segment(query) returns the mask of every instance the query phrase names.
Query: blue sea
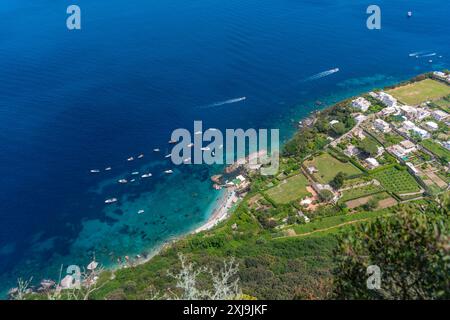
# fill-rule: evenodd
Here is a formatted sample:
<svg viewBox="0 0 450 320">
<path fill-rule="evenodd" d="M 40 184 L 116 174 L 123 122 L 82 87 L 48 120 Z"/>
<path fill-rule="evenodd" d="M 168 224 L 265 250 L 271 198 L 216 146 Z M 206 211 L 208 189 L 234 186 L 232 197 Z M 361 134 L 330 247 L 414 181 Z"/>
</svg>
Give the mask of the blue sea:
<svg viewBox="0 0 450 320">
<path fill-rule="evenodd" d="M 344 0 L 88 0 L 1 0 L 0 8 L 0 293 L 14 286 L 17 278 L 33 278 L 37 284 L 42 278 L 57 278 L 61 265 L 84 265 L 94 257 L 107 266 L 113 266 L 120 257 L 149 253 L 167 240 L 190 232 L 208 219 L 222 193 L 212 190 L 210 176 L 222 168 L 197 165 L 175 167 L 163 156 L 170 152 L 170 133 L 177 128 L 193 129 L 193 120 L 203 120 L 204 127 L 227 128 L 279 128 L 284 140 L 294 132 L 296 122 L 318 108 L 314 102 L 320 99 L 326 105 L 371 89 L 395 83 L 427 71 L 450 68 L 450 2 L 446 0 L 419 0 L 376 1 L 381 8 L 381 30 L 368 30 L 366 25 L 368 1 Z M 66 27 L 66 8 L 75 3 L 81 8 L 82 30 L 69 31 Z M 116 183 L 121 178 L 131 179 L 133 171 L 154 173 L 151 178 L 124 185 Z M 409 57 L 412 52 L 437 53 L 431 57 Z M 108 206 L 103 201 L 116 196 L 120 203 Z M 247 99 L 234 103 L 222 103 L 240 97 Z M 91 174 L 90 169 L 102 169 L 99 174 Z M 168 169 L 175 170 L 173 175 L 163 174 Z M 414 12 L 412 18 L 405 17 L 408 11 Z M 338 67 L 340 72 L 327 72 Z M 126 161 L 132 155 L 136 161 Z"/>
</svg>

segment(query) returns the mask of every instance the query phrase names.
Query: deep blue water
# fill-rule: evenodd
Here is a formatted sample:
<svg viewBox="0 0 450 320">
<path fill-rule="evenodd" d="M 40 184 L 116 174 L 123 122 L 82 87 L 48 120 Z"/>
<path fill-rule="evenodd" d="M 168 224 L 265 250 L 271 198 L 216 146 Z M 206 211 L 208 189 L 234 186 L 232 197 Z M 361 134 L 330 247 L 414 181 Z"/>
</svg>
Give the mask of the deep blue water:
<svg viewBox="0 0 450 320">
<path fill-rule="evenodd" d="M 12 286 L 17 277 L 55 277 L 61 264 L 83 264 L 94 254 L 105 264 L 114 263 L 119 256 L 147 252 L 168 238 L 187 232 L 207 219 L 213 205 L 220 195 L 211 189 L 210 176 L 216 169 L 200 166 L 176 168 L 173 177 L 160 174 L 171 167 L 168 161 L 150 150 L 160 147 L 163 155 L 169 152 L 168 140 L 173 129 L 180 127 L 192 128 L 194 120 L 203 120 L 206 127 L 229 128 L 280 128 L 284 138 L 293 132 L 294 122 L 315 109 L 314 101 L 319 100 L 331 103 L 374 87 L 381 87 L 429 70 L 448 68 L 450 61 L 450 2 L 446 0 L 376 1 L 382 10 L 382 30 L 371 31 L 366 28 L 366 9 L 370 1 L 340 0 L 86 0 L 70 1 L 34 0 L 2 0 L 0 7 L 0 291 Z M 77 3 L 82 9 L 82 31 L 67 31 L 65 24 L 67 5 Z M 147 166 L 154 176 L 147 181 L 120 187 L 115 181 Z M 418 51 L 437 52 L 431 64 L 427 58 L 410 58 L 407 54 Z M 210 108 L 199 107 L 244 96 L 248 99 L 242 102 Z M 340 72 L 312 81 L 304 81 L 307 77 L 338 67 Z M 105 207 L 102 201 L 112 196 L 119 196 L 121 205 Z M 112 171 L 89 175 L 89 169 L 112 166 Z M 126 158 L 145 152 L 144 159 L 127 164 Z M 405 17 L 410 9 L 414 14 L 410 20 Z M 136 215 L 139 209 L 145 209 L 145 215 Z"/>
</svg>

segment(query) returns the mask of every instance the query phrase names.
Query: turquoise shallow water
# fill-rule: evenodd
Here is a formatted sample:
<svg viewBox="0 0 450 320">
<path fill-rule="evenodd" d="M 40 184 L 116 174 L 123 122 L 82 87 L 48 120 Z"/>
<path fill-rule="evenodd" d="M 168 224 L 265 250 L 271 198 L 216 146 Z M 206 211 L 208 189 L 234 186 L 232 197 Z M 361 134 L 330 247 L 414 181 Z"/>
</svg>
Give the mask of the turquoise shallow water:
<svg viewBox="0 0 450 320">
<path fill-rule="evenodd" d="M 370 32 L 365 26 L 367 4 L 351 0 L 333 1 L 218 0 L 170 1 L 79 0 L 83 18 L 83 30 L 69 33 L 65 27 L 66 2 L 45 0 L 30 1 L 4 0 L 0 5 L 0 147 L 0 287 L 3 291 L 12 286 L 17 277 L 56 277 L 61 264 L 85 264 L 93 254 L 107 266 L 115 263 L 118 257 L 149 252 L 166 240 L 189 231 L 206 221 L 220 194 L 213 190 L 209 179 L 219 168 L 200 166 L 173 167 L 163 156 L 171 150 L 167 143 L 174 128 L 192 128 L 194 120 L 204 120 L 204 127 L 229 128 L 279 128 L 284 140 L 295 130 L 295 123 L 315 109 L 315 100 L 321 100 L 326 105 L 370 89 L 394 83 L 425 71 L 449 67 L 449 3 L 445 0 L 421 1 L 379 1 L 382 11 L 382 30 Z M 117 178 L 131 178 L 132 171 L 153 172 L 153 178 L 124 186 L 116 183 Z M 427 58 L 410 58 L 407 54 L 418 51 L 437 53 L 431 64 Z M 113 170 L 97 175 L 89 175 L 89 169 L 111 166 Z M 119 198 L 120 206 L 104 206 L 104 200 L 113 196 Z M 312 76 L 339 67 L 339 72 L 308 81 Z M 130 163 L 125 159 L 145 152 L 145 158 Z M 247 100 L 231 104 L 219 103 L 245 96 Z M 170 176 L 161 173 L 168 168 L 176 172 Z M 414 12 L 412 20 L 404 17 L 409 10 Z M 153 148 L 161 148 L 161 154 L 151 152 Z"/>
</svg>

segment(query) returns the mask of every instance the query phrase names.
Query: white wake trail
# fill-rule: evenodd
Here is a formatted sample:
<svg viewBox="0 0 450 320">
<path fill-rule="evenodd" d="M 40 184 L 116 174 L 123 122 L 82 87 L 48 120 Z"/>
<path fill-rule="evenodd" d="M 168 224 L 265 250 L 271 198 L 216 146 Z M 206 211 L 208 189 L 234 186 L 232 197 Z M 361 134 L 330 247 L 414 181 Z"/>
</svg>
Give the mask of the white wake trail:
<svg viewBox="0 0 450 320">
<path fill-rule="evenodd" d="M 316 80 L 330 75 L 336 73 L 340 71 L 340 69 L 338 68 L 333 68 L 335 69 L 326 70 L 328 71 L 321 72 L 306 79 L 306 81 Z"/>
<path fill-rule="evenodd" d="M 200 108 L 210 108 L 217 107 L 229 104 L 237 103 L 243 101 L 247 99 L 246 97 L 238 97 L 240 98 L 236 98 L 223 101 L 218 102 L 203 106 L 200 106 Z"/>
</svg>

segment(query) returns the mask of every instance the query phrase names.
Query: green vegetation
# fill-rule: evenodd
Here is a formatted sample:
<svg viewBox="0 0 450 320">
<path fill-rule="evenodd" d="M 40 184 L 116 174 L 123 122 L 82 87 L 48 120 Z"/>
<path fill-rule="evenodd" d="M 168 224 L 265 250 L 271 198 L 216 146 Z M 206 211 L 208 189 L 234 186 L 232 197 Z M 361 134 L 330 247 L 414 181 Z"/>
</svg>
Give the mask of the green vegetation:
<svg viewBox="0 0 450 320">
<path fill-rule="evenodd" d="M 367 138 L 358 142 L 357 147 L 369 156 L 372 157 L 376 156 L 378 152 L 378 145 L 374 140 L 370 138 Z"/>
<path fill-rule="evenodd" d="M 295 200 L 298 200 L 305 197 L 311 194 L 306 190 L 306 186 L 309 184 L 307 179 L 302 173 L 297 175 L 289 178 L 280 182 L 281 183 L 265 192 L 271 199 L 277 203 L 281 204 L 285 204 Z"/>
<path fill-rule="evenodd" d="M 430 79 L 425 79 L 425 80 L 413 83 L 390 90 L 387 93 L 391 94 L 402 102 L 411 105 L 417 105 L 423 102 L 430 100 L 435 100 L 441 98 L 450 94 L 450 87 L 438 81 Z"/>
<path fill-rule="evenodd" d="M 379 210 L 381 211 L 364 212 L 334 216 L 330 217 L 319 218 L 313 222 L 307 224 L 295 226 L 294 229 L 298 236 L 308 234 L 312 232 L 316 232 L 335 233 L 339 232 L 339 229 L 334 227 L 336 227 L 346 223 L 353 223 L 365 221 L 377 217 L 388 214 L 390 210 Z"/>
<path fill-rule="evenodd" d="M 407 170 L 402 167 L 396 166 L 392 166 L 377 171 L 372 174 L 388 191 L 398 194 L 405 193 L 409 193 L 416 192 L 420 191 L 420 187 L 414 178 L 409 174 Z"/>
<path fill-rule="evenodd" d="M 380 185 L 372 184 L 365 186 L 348 190 L 344 191 L 342 196 L 339 201 L 340 203 L 344 203 L 347 201 L 363 197 L 377 193 L 381 192 L 385 189 Z"/>
<path fill-rule="evenodd" d="M 339 245 L 335 251 L 336 266 L 335 271 L 335 297 L 343 299 L 450 299 L 450 256 L 448 248 L 450 243 L 449 234 L 449 219 L 447 210 L 429 210 L 425 213 L 412 212 L 404 210 L 399 214 L 358 226 L 355 232 L 339 237 Z M 378 290 L 367 290 L 367 271 L 369 266 L 378 266 L 382 274 L 382 284 Z"/>
<path fill-rule="evenodd" d="M 329 154 L 330 153 L 324 153 L 315 157 L 311 160 L 306 161 L 305 164 L 306 167 L 313 166 L 318 169 L 318 173 L 314 173 L 314 177 L 318 182 L 327 184 L 331 182 L 336 175 L 337 172 L 341 172 L 349 176 L 354 176 L 362 173 L 359 169 L 349 162 L 342 162 Z"/>
<path fill-rule="evenodd" d="M 423 146 L 441 159 L 442 162 L 448 163 L 450 160 L 450 151 L 443 147 L 437 143 L 430 139 L 426 139 L 421 142 L 422 147 Z"/>
</svg>

